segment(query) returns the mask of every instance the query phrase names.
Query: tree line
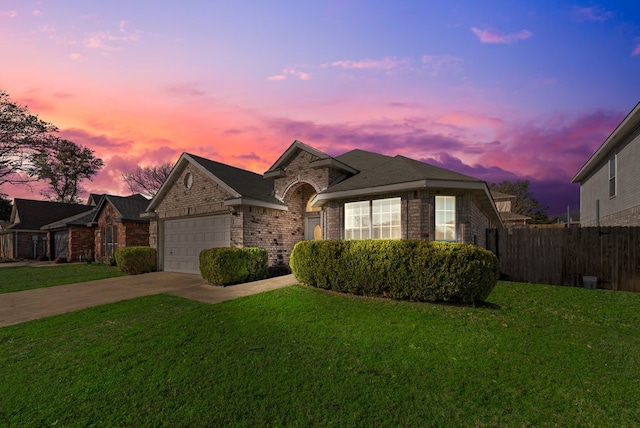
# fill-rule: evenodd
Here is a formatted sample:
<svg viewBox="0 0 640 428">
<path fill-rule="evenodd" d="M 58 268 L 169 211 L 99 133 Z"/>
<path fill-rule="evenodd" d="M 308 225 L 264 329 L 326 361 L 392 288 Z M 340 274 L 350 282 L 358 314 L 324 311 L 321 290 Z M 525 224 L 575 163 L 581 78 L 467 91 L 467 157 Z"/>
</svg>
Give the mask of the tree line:
<svg viewBox="0 0 640 428">
<path fill-rule="evenodd" d="M 6 193 L 2 192 L 2 186 L 7 184 L 31 186 L 35 181 L 45 182 L 47 186 L 40 193 L 47 200 L 69 203 L 79 203 L 83 189 L 80 182 L 91 179 L 105 166 L 103 160 L 97 157 L 92 150 L 59 136 L 59 130 L 54 124 L 45 121 L 30 112 L 26 106 L 22 106 L 11 100 L 7 92 L 0 90 L 0 220 L 9 220 L 11 205 Z M 121 175 L 132 193 L 140 193 L 148 197 L 153 197 L 169 174 L 172 168 L 171 163 L 165 163 L 158 166 L 140 167 Z"/>
</svg>

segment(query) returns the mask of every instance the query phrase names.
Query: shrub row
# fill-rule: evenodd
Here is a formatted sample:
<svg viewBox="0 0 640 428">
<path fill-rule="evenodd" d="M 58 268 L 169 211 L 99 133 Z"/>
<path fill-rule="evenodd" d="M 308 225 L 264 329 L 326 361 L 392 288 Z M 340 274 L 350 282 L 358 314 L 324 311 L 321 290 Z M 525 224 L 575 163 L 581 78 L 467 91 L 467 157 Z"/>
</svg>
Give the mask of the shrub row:
<svg viewBox="0 0 640 428">
<path fill-rule="evenodd" d="M 268 254 L 265 248 L 246 247 L 244 248 L 219 248 L 205 249 L 199 254 L 200 270 L 203 279 L 212 284 L 223 285 L 233 284 L 257 280 L 266 278 L 268 270 Z"/>
<path fill-rule="evenodd" d="M 156 250 L 150 247 L 136 246 L 128 247 L 118 248 L 115 252 L 115 258 L 118 268 L 122 271 L 128 274 L 139 274 L 151 272 L 157 270 L 156 254 Z"/>
<path fill-rule="evenodd" d="M 487 250 L 467 244 L 448 243 L 419 240 L 364 240 L 360 241 L 302 241 L 295 245 L 290 258 L 291 268 L 298 281 L 304 284 L 320 288 L 360 295 L 385 296 L 396 299 L 420 301 L 447 301 L 470 302 L 485 300 L 497 284 L 499 273 L 498 261 L 494 254 Z"/>
</svg>

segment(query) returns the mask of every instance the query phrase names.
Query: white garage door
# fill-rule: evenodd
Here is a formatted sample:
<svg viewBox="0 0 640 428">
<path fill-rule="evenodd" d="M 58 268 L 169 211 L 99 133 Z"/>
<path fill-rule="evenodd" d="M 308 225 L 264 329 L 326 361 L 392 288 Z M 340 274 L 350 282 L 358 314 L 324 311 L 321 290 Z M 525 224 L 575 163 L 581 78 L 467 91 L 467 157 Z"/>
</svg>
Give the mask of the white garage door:
<svg viewBox="0 0 640 428">
<path fill-rule="evenodd" d="M 164 222 L 164 261 L 163 266 L 165 271 L 189 273 L 200 273 L 199 266 L 199 254 L 203 249 L 230 246 L 230 215 L 221 215 L 168 220 Z"/>
</svg>

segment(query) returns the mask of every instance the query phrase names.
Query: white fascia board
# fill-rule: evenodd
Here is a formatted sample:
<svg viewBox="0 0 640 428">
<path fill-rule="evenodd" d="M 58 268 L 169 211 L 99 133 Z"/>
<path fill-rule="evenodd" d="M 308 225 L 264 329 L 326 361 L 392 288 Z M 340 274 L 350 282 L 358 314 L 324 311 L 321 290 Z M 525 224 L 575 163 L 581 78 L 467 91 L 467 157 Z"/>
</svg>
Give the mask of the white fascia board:
<svg viewBox="0 0 640 428">
<path fill-rule="evenodd" d="M 388 193 L 426 188 L 431 188 L 435 189 L 442 188 L 467 189 L 474 190 L 481 190 L 487 185 L 483 182 L 452 181 L 432 180 L 418 180 L 414 181 L 359 189 L 322 193 L 318 194 L 314 199 L 312 206 L 320 205 L 329 200 L 347 198 L 359 196 L 363 196 L 380 193 Z"/>
<path fill-rule="evenodd" d="M 634 108 L 606 139 L 602 144 L 592 155 L 576 174 L 571 181 L 573 183 L 580 183 L 596 168 L 605 160 L 607 159 L 612 149 L 616 147 L 625 137 L 640 125 L 640 102 Z"/>
<path fill-rule="evenodd" d="M 179 166 L 185 159 L 187 157 L 187 153 L 185 151 L 180 157 L 173 167 L 169 175 L 162 185 L 159 190 L 156 194 L 152 199 L 144 212 L 152 212 L 156 208 L 159 203 L 159 201 L 163 200 L 171 185 L 175 180 L 178 174 Z"/>
<path fill-rule="evenodd" d="M 224 206 L 238 206 L 242 205 L 259 207 L 273 209 L 283 211 L 288 211 L 288 207 L 286 205 L 282 205 L 253 199 L 249 198 L 244 198 L 240 197 L 238 198 L 228 199 L 224 201 Z"/>
<path fill-rule="evenodd" d="M 156 212 L 147 211 L 140 214 L 141 219 L 142 218 L 145 218 L 154 219 L 158 217 Z"/>
</svg>

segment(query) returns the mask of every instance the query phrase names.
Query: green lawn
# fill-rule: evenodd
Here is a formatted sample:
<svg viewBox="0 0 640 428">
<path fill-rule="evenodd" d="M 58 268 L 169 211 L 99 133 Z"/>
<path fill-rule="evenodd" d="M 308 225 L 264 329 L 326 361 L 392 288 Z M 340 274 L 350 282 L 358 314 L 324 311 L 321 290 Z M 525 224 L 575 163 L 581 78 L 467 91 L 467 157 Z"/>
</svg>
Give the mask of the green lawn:
<svg viewBox="0 0 640 428">
<path fill-rule="evenodd" d="M 125 275 L 118 268 L 99 263 L 85 264 L 87 263 L 73 263 L 71 264 L 55 264 L 36 267 L 27 266 L 15 267 L 0 267 L 0 293 L 7 293 L 27 290 L 81 282 Z"/>
<path fill-rule="evenodd" d="M 307 287 L 295 286 L 211 306 L 163 294 L 140 298 L 0 329 L 0 426 L 422 426 L 639 426 L 640 414 L 640 294 L 501 282 L 489 299 L 493 307 L 474 307 L 413 303 L 343 296 Z"/>
</svg>

